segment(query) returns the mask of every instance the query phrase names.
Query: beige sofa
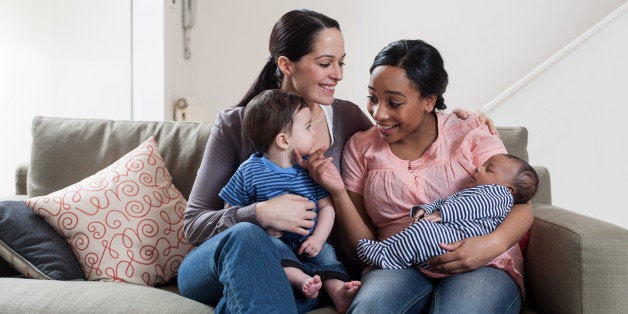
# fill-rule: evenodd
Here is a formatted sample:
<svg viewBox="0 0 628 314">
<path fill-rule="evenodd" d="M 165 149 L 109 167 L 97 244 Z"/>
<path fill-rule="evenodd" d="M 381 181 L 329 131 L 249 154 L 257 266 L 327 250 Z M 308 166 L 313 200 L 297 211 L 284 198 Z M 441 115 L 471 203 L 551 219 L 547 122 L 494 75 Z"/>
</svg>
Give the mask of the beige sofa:
<svg viewBox="0 0 628 314">
<path fill-rule="evenodd" d="M 525 262 L 527 297 L 524 312 L 567 313 L 628 312 L 628 231 L 614 225 L 552 206 L 549 174 L 545 168 L 536 166 L 541 178 L 540 190 L 533 201 L 535 220 L 532 227 Z M 92 120 L 35 117 L 32 127 L 33 141 L 31 159 L 28 165 L 19 168 L 16 174 L 16 195 L 4 199 L 23 199 L 29 196 L 45 195 L 74 183 L 107 166 L 151 136 L 155 136 L 160 150 L 176 186 L 186 198 L 190 192 L 212 124 L 184 122 L 151 122 Z M 157 287 L 105 282 L 43 280 L 25 279 L 5 261 L 0 260 L 0 312 L 25 312 L 212 312 L 213 308 L 177 295 L 176 280 Z M 500 135 L 510 153 L 527 159 L 527 132 L 525 128 L 499 128 Z M 315 312 L 333 312 L 329 307 Z"/>
</svg>

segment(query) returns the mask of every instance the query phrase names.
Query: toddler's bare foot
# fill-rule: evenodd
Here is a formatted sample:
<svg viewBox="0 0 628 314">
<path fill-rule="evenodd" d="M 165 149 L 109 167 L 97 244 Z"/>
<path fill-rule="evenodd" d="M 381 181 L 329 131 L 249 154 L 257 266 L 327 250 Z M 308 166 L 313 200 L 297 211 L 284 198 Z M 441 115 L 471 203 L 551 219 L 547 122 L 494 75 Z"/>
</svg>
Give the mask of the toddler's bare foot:
<svg viewBox="0 0 628 314">
<path fill-rule="evenodd" d="M 335 306 L 337 311 L 345 313 L 349 308 L 355 296 L 359 290 L 361 286 L 361 281 L 351 281 L 349 282 L 343 282 L 343 284 L 337 286 L 337 288 L 332 291 L 328 292 Z"/>
<path fill-rule="evenodd" d="M 302 285 L 302 293 L 308 298 L 313 299 L 317 297 L 322 286 L 322 282 L 320 277 L 317 275 L 305 280 Z"/>
</svg>

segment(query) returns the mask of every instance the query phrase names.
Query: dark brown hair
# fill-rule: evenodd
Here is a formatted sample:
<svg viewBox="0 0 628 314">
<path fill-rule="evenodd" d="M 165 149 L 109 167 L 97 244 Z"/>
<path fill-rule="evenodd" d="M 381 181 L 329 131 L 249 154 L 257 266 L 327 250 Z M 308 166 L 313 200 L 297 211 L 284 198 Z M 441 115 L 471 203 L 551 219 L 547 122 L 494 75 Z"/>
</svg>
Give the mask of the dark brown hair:
<svg viewBox="0 0 628 314">
<path fill-rule="evenodd" d="M 294 114 L 307 107 L 306 101 L 300 96 L 294 93 L 274 89 L 263 91 L 249 102 L 245 109 L 243 120 L 243 124 L 245 135 L 249 137 L 254 145 L 257 151 L 264 153 L 268 150 L 274 141 L 276 136 L 283 131 L 292 129 L 293 118 Z"/>
<path fill-rule="evenodd" d="M 538 187 L 538 175 L 531 165 L 529 163 L 522 159 L 513 155 L 505 154 L 505 156 L 516 163 L 519 167 L 513 179 L 512 183 L 514 191 L 512 192 L 515 204 L 525 203 L 532 199 L 536 192 Z"/>
<path fill-rule="evenodd" d="M 265 90 L 280 88 L 283 76 L 277 65 L 277 61 L 279 57 L 284 56 L 293 62 L 297 62 L 305 55 L 309 53 L 313 50 L 314 43 L 321 31 L 331 28 L 340 29 L 339 23 L 335 20 L 315 11 L 304 9 L 299 10 L 293 10 L 286 13 L 277 21 L 272 30 L 269 41 L 269 48 L 270 56 L 258 77 L 238 105 L 238 107 L 245 107 L 256 95 Z"/>
<path fill-rule="evenodd" d="M 429 44 L 421 40 L 400 40 L 389 44 L 377 54 L 370 69 L 371 74 L 376 67 L 384 65 L 398 67 L 404 70 L 407 78 L 420 93 L 422 97 L 433 95 L 437 96 L 434 108 L 434 110 L 445 110 L 446 106 L 443 95 L 448 84 L 448 75 L 445 69 L 443 60 L 438 50 Z"/>
</svg>

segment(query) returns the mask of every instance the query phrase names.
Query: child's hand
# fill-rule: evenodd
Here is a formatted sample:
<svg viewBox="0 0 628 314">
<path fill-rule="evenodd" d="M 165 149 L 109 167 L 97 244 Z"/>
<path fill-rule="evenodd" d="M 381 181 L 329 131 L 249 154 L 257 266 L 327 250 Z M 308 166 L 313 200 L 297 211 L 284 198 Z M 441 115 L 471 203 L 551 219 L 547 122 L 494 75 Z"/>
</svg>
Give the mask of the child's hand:
<svg viewBox="0 0 628 314">
<path fill-rule="evenodd" d="M 410 218 L 410 225 L 415 223 L 419 220 L 424 217 L 425 211 L 422 209 L 418 209 L 414 216 Z"/>
<path fill-rule="evenodd" d="M 426 215 L 422 218 L 424 219 L 435 223 L 437 222 L 440 222 L 442 219 L 441 212 L 437 210 L 430 214 Z"/>
<path fill-rule="evenodd" d="M 317 256 L 321 249 L 325 241 L 318 238 L 314 236 L 310 236 L 302 243 L 298 251 L 298 254 L 303 254 L 303 253 L 307 254 L 307 256 L 311 258 Z"/>
</svg>

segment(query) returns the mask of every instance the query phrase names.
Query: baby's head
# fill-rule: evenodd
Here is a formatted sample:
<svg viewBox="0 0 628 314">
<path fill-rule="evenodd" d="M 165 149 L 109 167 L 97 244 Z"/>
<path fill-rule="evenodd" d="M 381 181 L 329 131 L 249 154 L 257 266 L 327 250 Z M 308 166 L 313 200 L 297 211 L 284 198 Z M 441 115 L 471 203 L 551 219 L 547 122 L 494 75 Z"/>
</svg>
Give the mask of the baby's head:
<svg viewBox="0 0 628 314">
<path fill-rule="evenodd" d="M 274 89 L 264 91 L 253 98 L 247 105 L 244 113 L 243 124 L 245 135 L 250 138 L 257 151 L 266 153 L 277 139 L 278 135 L 282 134 L 293 135 L 299 135 L 310 131 L 311 115 L 306 102 L 302 97 L 293 93 Z M 313 146 L 313 133 L 299 137 L 299 141 L 304 142 L 312 141 L 310 146 Z M 300 130 L 306 128 L 307 130 Z"/>
<path fill-rule="evenodd" d="M 511 192 L 513 196 L 515 204 L 524 203 L 528 202 L 535 195 L 538 185 L 538 176 L 535 170 L 524 160 L 518 157 L 508 154 L 496 154 L 489 158 L 484 165 L 477 167 L 471 178 L 476 185 L 485 184 L 496 184 L 506 186 Z"/>
</svg>

